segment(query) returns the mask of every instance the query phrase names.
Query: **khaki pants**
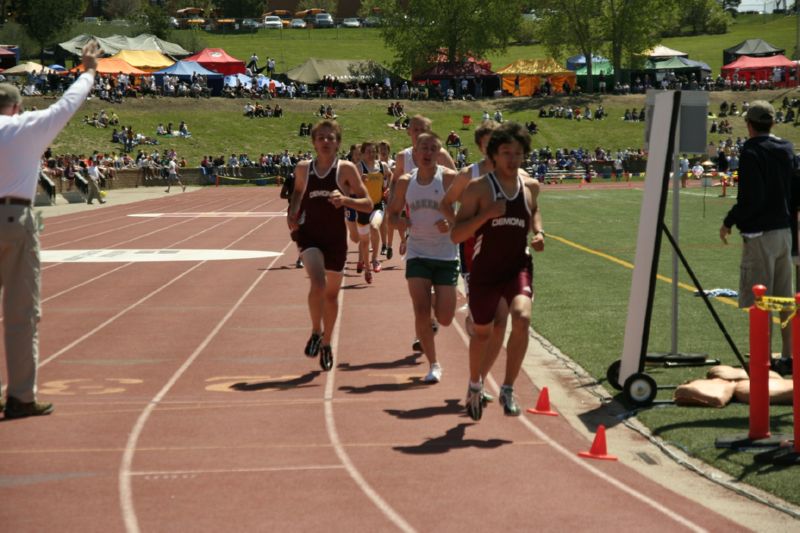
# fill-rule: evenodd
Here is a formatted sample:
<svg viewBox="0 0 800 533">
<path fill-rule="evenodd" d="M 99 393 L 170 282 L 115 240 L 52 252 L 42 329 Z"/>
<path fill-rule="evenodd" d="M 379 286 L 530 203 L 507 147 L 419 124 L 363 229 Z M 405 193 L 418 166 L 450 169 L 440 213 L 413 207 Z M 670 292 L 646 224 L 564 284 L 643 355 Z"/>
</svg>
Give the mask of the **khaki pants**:
<svg viewBox="0 0 800 533">
<path fill-rule="evenodd" d="M 90 203 L 96 198 L 100 203 L 104 202 L 100 193 L 100 190 L 96 181 L 90 177 L 87 179 L 88 187 L 87 202 Z"/>
<path fill-rule="evenodd" d="M 753 285 L 762 284 L 767 288 L 766 295 L 780 297 L 793 297 L 793 278 L 794 268 L 791 256 L 791 231 L 787 228 L 767 231 L 755 238 L 743 237 L 743 248 L 740 269 L 739 308 L 747 308 L 753 305 L 755 300 L 752 290 Z M 791 323 L 781 330 L 782 344 L 782 357 L 787 358 L 792 356 L 791 343 Z M 781 321 L 785 321 L 789 317 L 790 312 L 780 312 Z M 773 324 L 771 331 L 775 328 Z"/>
<path fill-rule="evenodd" d="M 38 324 L 41 315 L 40 300 L 40 265 L 38 227 L 34 212 L 30 207 L 0 204 L 0 281 L 4 318 L 5 347 L 8 378 L 7 396 L 12 396 L 23 402 L 35 401 L 38 358 Z"/>
</svg>

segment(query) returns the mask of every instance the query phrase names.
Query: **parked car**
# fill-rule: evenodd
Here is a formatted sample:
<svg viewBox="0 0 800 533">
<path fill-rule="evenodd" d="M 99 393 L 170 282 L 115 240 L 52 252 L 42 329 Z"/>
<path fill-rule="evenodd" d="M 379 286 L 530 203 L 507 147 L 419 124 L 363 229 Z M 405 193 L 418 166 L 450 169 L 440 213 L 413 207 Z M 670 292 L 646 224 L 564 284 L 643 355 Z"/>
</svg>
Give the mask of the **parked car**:
<svg viewBox="0 0 800 533">
<path fill-rule="evenodd" d="M 347 28 L 357 28 L 361 26 L 361 22 L 356 18 L 346 18 L 342 20 L 342 22 L 341 26 Z"/>
<path fill-rule="evenodd" d="M 294 29 L 303 29 L 307 27 L 307 26 L 306 22 L 302 19 L 294 18 L 296 19 L 292 19 L 290 23 L 290 27 Z"/>
<path fill-rule="evenodd" d="M 310 16 L 305 19 L 307 23 L 311 24 L 314 28 L 334 28 L 335 26 L 334 21 L 332 17 L 329 13 L 318 13 Z"/>
<path fill-rule="evenodd" d="M 371 16 L 365 18 L 362 24 L 365 27 L 380 27 L 381 25 L 381 19 L 377 17 Z"/>
<path fill-rule="evenodd" d="M 277 16 L 265 16 L 263 20 L 263 27 L 267 29 L 283 29 L 283 24 L 281 18 Z"/>
<path fill-rule="evenodd" d="M 241 25 L 244 28 L 250 28 L 257 29 L 261 27 L 261 25 L 257 20 L 248 18 L 242 20 Z"/>
</svg>

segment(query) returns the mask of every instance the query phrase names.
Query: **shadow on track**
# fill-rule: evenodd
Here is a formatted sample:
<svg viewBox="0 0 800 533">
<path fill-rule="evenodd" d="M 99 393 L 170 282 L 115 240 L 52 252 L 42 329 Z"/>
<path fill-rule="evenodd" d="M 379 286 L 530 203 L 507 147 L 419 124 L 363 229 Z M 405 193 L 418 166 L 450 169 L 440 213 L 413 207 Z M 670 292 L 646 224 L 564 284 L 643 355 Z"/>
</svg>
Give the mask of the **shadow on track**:
<svg viewBox="0 0 800 533">
<path fill-rule="evenodd" d="M 400 419 L 414 420 L 421 419 L 430 418 L 434 416 L 445 415 L 456 415 L 464 413 L 464 408 L 457 399 L 447 399 L 444 406 L 428 407 L 406 410 L 386 409 L 385 412 Z"/>
<path fill-rule="evenodd" d="M 270 381 L 250 383 L 246 382 L 241 382 L 233 384 L 230 388 L 234 390 L 246 392 L 268 390 L 290 390 L 298 388 L 306 388 L 310 386 L 319 386 L 317 385 L 309 385 L 315 378 L 321 374 L 321 371 L 313 371 L 293 379 L 278 381 Z"/>
<path fill-rule="evenodd" d="M 408 454 L 414 454 L 421 455 L 446 453 L 455 449 L 471 448 L 490 449 L 494 449 L 506 444 L 511 444 L 512 441 L 501 439 L 490 439 L 486 440 L 470 439 L 465 439 L 465 429 L 475 424 L 469 423 L 462 423 L 449 430 L 442 436 L 429 439 L 417 446 L 401 446 L 395 447 L 392 449 Z"/>
</svg>

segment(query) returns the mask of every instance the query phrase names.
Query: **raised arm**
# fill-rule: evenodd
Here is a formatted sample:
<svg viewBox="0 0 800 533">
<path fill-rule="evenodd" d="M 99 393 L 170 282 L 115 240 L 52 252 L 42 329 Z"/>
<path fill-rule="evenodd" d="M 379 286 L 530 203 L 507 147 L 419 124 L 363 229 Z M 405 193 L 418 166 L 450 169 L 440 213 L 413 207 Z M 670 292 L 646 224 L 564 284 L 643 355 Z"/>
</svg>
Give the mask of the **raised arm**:
<svg viewBox="0 0 800 533">
<path fill-rule="evenodd" d="M 362 180 L 361 173 L 355 165 L 348 161 L 340 161 L 339 176 L 346 190 L 344 195 L 335 191 L 330 200 L 336 207 L 346 207 L 367 213 L 371 211 L 373 206 L 372 202 L 368 196 L 368 192 Z"/>
<path fill-rule="evenodd" d="M 463 193 L 459 210 L 455 218 L 455 223 L 451 233 L 451 240 L 456 243 L 464 242 L 470 237 L 486 222 L 491 219 L 504 214 L 506 209 L 506 203 L 504 199 L 494 200 L 490 184 L 484 177 L 470 181 Z"/>
<path fill-rule="evenodd" d="M 456 167 L 454 162 L 448 151 L 442 147 L 437 158 L 437 164 L 456 171 Z"/>
<path fill-rule="evenodd" d="M 532 215 L 531 230 L 533 237 L 530 244 L 535 251 L 542 251 L 544 248 L 544 243 L 545 235 L 542 224 L 541 210 L 539 209 L 538 200 L 540 189 L 540 185 L 538 181 L 529 177 L 524 179 L 524 183 L 530 194 L 530 207 Z"/>
<path fill-rule="evenodd" d="M 410 175 L 404 174 L 395 180 L 395 187 L 388 206 L 387 211 L 390 222 L 397 227 L 402 236 L 408 226 L 408 219 L 400 216 L 405 207 L 406 199 L 406 194 L 410 181 Z"/>
<path fill-rule="evenodd" d="M 472 178 L 471 168 L 468 165 L 456 174 L 446 191 L 445 195 L 440 203 L 439 209 L 448 221 L 452 224 L 455 220 L 455 211 L 453 205 L 460 200 L 464 191 Z"/>
<path fill-rule="evenodd" d="M 310 163 L 309 161 L 302 161 L 295 167 L 295 178 L 294 189 L 290 197 L 290 202 L 287 217 L 287 223 L 291 231 L 295 231 L 299 228 L 298 221 L 298 214 L 307 183 L 308 172 Z"/>
</svg>

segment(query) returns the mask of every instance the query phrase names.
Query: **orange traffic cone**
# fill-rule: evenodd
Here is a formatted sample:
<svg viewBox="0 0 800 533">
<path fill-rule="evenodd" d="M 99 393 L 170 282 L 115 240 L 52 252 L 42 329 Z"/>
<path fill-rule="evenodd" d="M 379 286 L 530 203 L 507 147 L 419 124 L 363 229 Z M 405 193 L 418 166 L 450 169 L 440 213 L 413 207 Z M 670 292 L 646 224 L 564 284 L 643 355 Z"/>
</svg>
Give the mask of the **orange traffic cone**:
<svg viewBox="0 0 800 533">
<path fill-rule="evenodd" d="M 547 387 L 543 387 L 540 392 L 538 400 L 535 408 L 531 408 L 527 409 L 528 413 L 551 416 L 558 416 L 558 413 L 551 410 L 550 405 L 549 396 L 549 392 Z"/>
<path fill-rule="evenodd" d="M 579 452 L 578 455 L 585 458 L 615 461 L 619 459 L 616 456 L 610 455 L 607 452 L 605 433 L 605 426 L 599 424 L 595 438 L 589 452 Z"/>
</svg>

